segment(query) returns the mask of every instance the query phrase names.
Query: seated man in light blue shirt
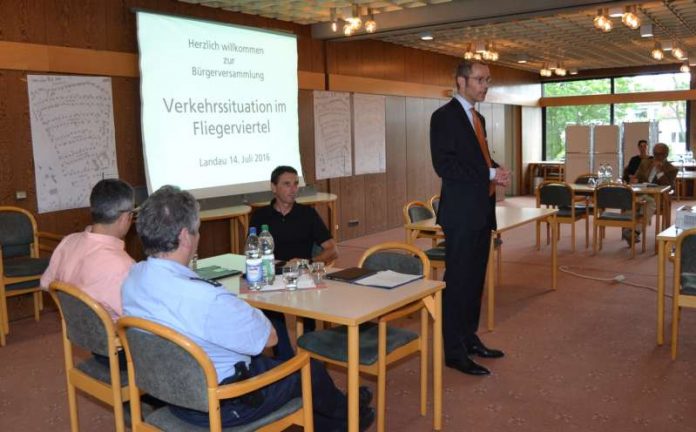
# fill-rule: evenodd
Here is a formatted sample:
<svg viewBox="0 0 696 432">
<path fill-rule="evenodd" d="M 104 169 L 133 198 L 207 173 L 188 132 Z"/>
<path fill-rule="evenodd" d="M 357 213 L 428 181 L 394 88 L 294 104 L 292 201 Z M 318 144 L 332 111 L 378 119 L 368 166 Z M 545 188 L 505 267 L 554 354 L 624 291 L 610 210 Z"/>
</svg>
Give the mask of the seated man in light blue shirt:
<svg viewBox="0 0 696 432">
<path fill-rule="evenodd" d="M 144 318 L 165 325 L 190 338 L 204 350 L 214 364 L 220 384 L 238 381 L 242 370 L 244 376 L 258 375 L 278 365 L 279 361 L 260 355 L 263 349 L 274 345 L 277 341 L 276 333 L 264 314 L 227 291 L 216 282 L 200 279 L 187 265 L 197 250 L 200 224 L 198 204 L 191 194 L 171 186 L 164 186 L 149 197 L 142 207 L 136 223 L 137 231 L 148 259 L 133 266 L 124 283 L 122 291 L 124 315 Z M 253 396 L 227 400 L 221 403 L 222 425 L 226 427 L 249 423 L 274 411 L 291 399 L 301 394 L 300 374 L 295 374 L 262 389 Z M 340 431 L 346 429 L 347 400 L 344 394 L 336 388 L 323 366 L 317 362 L 312 362 L 312 385 L 315 428 L 319 431 Z M 208 414 L 180 407 L 169 406 L 173 413 L 182 419 L 201 426 L 208 426 Z M 374 418 L 374 411 L 368 406 L 372 395 L 361 390 L 360 429 L 369 427 Z"/>
</svg>

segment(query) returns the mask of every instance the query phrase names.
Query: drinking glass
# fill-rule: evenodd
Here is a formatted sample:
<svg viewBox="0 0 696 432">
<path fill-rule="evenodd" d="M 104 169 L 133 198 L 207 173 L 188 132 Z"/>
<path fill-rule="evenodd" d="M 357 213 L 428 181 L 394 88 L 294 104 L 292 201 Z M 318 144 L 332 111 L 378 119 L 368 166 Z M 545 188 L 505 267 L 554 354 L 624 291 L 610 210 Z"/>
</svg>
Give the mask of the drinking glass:
<svg viewBox="0 0 696 432">
<path fill-rule="evenodd" d="M 312 265 L 312 272 L 315 283 L 321 283 L 326 273 L 324 262 L 314 262 Z"/>
<path fill-rule="evenodd" d="M 292 291 L 296 290 L 297 288 L 298 270 L 297 266 L 293 265 L 285 265 L 282 269 L 282 274 L 285 285 L 287 290 Z"/>
</svg>

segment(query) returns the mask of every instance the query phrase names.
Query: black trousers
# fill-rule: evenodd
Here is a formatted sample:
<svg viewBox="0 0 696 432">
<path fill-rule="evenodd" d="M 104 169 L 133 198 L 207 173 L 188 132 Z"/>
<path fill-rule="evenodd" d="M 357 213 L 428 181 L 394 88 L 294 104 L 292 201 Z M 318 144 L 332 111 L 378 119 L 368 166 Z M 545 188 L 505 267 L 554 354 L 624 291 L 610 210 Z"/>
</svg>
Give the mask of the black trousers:
<svg viewBox="0 0 696 432">
<path fill-rule="evenodd" d="M 311 370 L 314 422 L 315 430 L 321 432 L 345 430 L 347 423 L 347 398 L 335 385 L 321 362 L 311 360 Z M 264 403 L 256 407 L 250 407 L 236 400 L 227 400 L 221 401 L 220 408 L 223 427 L 227 427 L 246 424 L 256 420 L 276 410 L 293 398 L 301 396 L 301 378 L 298 372 L 261 389 Z M 183 420 L 199 426 L 209 427 L 209 414 L 176 406 L 169 406 L 173 413 Z M 253 358 L 249 369 L 252 376 L 259 375 L 282 363 L 280 361 L 260 355 Z M 227 383 L 223 380 L 221 384 Z"/>
<path fill-rule="evenodd" d="M 444 278 L 447 287 L 443 292 L 443 334 L 445 355 L 445 359 L 454 359 L 467 355 L 466 346 L 474 342 L 478 328 L 481 308 L 482 295 L 484 286 L 491 235 L 490 228 L 472 230 L 465 227 L 449 227 L 444 226 L 443 230 L 446 238 L 446 270 Z"/>
<path fill-rule="evenodd" d="M 283 313 L 272 311 L 264 311 L 264 313 L 270 321 L 276 332 L 278 339 L 278 343 L 273 348 L 274 358 L 283 361 L 290 359 L 295 355 L 295 352 L 290 341 L 289 333 L 287 328 L 285 316 Z M 314 331 L 316 327 L 316 321 L 313 319 L 304 319 L 304 333 Z"/>
</svg>

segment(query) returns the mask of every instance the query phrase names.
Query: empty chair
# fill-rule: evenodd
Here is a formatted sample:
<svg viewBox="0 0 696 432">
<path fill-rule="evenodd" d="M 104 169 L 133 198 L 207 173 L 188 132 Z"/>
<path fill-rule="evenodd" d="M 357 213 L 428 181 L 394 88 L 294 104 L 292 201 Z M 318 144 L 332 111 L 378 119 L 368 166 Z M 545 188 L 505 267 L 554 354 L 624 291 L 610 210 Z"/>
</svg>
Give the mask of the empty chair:
<svg viewBox="0 0 696 432">
<path fill-rule="evenodd" d="M 125 317 L 118 320 L 118 332 L 126 352 L 130 389 L 132 428 L 133 432 L 158 430 L 187 432 L 208 430 L 188 423 L 174 415 L 168 407 L 161 408 L 142 418 L 140 393 L 145 392 L 167 403 L 208 413 L 210 426 L 209 430 L 214 432 L 222 431 L 220 412 L 220 401 L 246 395 L 301 370 L 302 396 L 292 399 L 273 413 L 250 423 L 224 429 L 224 431 L 244 432 L 259 431 L 281 431 L 294 424 L 303 426 L 305 431 L 313 431 L 312 395 L 309 356 L 304 352 L 260 375 L 230 384 L 219 385 L 215 367 L 203 349 L 190 339 L 170 328 L 141 318 Z"/>
<path fill-rule="evenodd" d="M 638 226 L 642 225 L 642 233 L 646 232 L 645 201 L 638 202 L 635 194 L 629 185 L 611 183 L 596 187 L 594 195 L 595 211 L 593 225 L 593 252 L 597 253 L 597 247 L 601 250 L 603 235 L 598 235 L 598 229 L 603 230 L 607 227 L 629 228 L 631 233 L 631 239 L 630 243 L 632 255 L 635 258 L 635 233 Z M 642 244 L 642 252 L 645 252 L 645 237 Z"/>
<path fill-rule="evenodd" d="M 437 194 L 432 196 L 429 200 L 429 204 L 430 208 L 435 215 L 437 215 L 438 209 L 439 208 L 440 196 L 441 195 Z"/>
<path fill-rule="evenodd" d="M 5 345 L 5 335 L 9 333 L 9 318 L 7 304 L 7 298 L 27 294 L 33 294 L 34 317 L 38 322 L 40 311 L 43 307 L 41 290 L 39 285 L 40 277 L 47 267 L 50 260 L 39 257 L 39 234 L 34 216 L 29 212 L 21 208 L 8 206 L 0 206 L 0 347 Z"/>
<path fill-rule="evenodd" d="M 436 215 L 430 207 L 421 201 L 412 201 L 403 206 L 403 213 L 405 224 L 407 224 L 423 220 L 434 218 Z M 432 239 L 432 246 L 435 247 L 438 241 L 443 239 L 442 235 L 436 231 L 419 231 L 416 238 L 412 239 L 413 240 L 420 238 L 428 238 Z M 407 230 L 407 236 L 409 233 Z"/>
<path fill-rule="evenodd" d="M 696 229 L 690 229 L 681 233 L 676 240 L 675 261 L 673 284 L 673 293 L 672 302 L 673 306 L 672 321 L 671 351 L 672 359 L 676 359 L 678 346 L 679 326 L 681 315 L 681 311 L 683 307 L 696 308 Z"/>
<path fill-rule="evenodd" d="M 67 391 L 72 432 L 79 431 L 76 390 L 80 390 L 113 407 L 116 431 L 125 431 L 124 421 L 123 402 L 129 399 L 126 375 L 119 371 L 118 353 L 120 344 L 110 315 L 99 303 L 76 287 L 66 283 L 55 281 L 50 284 L 49 291 L 60 311 L 67 383 Z M 73 357 L 73 345 L 108 358 L 109 366 L 104 365 L 91 357 L 87 360 L 76 364 Z"/>
<path fill-rule="evenodd" d="M 386 366 L 413 353 L 419 352 L 421 363 L 421 398 L 420 402 L 421 416 L 426 414 L 427 388 L 427 356 L 429 313 L 423 302 L 417 301 L 379 318 L 377 323 L 370 323 L 360 326 L 360 345 L 359 349 L 360 371 L 377 377 L 377 397 L 378 431 L 385 431 L 385 410 Z M 388 242 L 371 247 L 365 252 L 357 265 L 361 267 L 377 270 L 392 270 L 402 273 L 422 275 L 428 279 L 430 266 L 429 260 L 421 250 L 411 245 L 397 242 Z M 347 367 L 347 330 L 345 326 L 339 326 L 328 329 L 304 334 L 298 340 L 298 346 L 319 360 Z M 420 334 L 409 330 L 386 325 L 391 321 L 401 318 L 420 311 Z"/>
<path fill-rule="evenodd" d="M 538 186 L 536 193 L 536 206 L 557 209 L 556 221 L 557 226 L 551 228 L 556 230 L 556 239 L 560 238 L 560 224 L 565 223 L 570 224 L 571 230 L 571 249 L 575 252 L 575 222 L 581 219 L 585 219 L 585 247 L 587 248 L 589 244 L 589 214 L 586 206 L 580 207 L 576 206 L 572 188 L 567 184 L 559 182 L 544 182 Z M 536 224 L 537 248 L 540 248 L 540 226 L 542 222 L 538 221 Z"/>
</svg>

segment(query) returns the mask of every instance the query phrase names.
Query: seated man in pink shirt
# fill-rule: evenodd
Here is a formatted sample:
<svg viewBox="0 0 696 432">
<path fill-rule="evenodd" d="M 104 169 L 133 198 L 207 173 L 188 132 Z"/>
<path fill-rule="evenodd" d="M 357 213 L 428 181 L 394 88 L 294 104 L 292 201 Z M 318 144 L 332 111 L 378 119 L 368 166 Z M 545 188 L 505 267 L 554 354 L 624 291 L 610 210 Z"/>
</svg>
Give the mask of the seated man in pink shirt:
<svg viewBox="0 0 696 432">
<path fill-rule="evenodd" d="M 122 315 L 121 286 L 134 262 L 124 249 L 125 245 L 123 240 L 131 226 L 134 208 L 134 190 L 128 183 L 117 179 L 106 179 L 98 182 L 92 190 L 90 197 L 90 208 L 93 225 L 89 226 L 82 232 L 70 234 L 62 240 L 53 253 L 48 267 L 41 279 L 41 286 L 46 290 L 52 281 L 57 280 L 70 283 L 80 288 L 101 304 L 110 314 L 114 321 Z"/>
</svg>

